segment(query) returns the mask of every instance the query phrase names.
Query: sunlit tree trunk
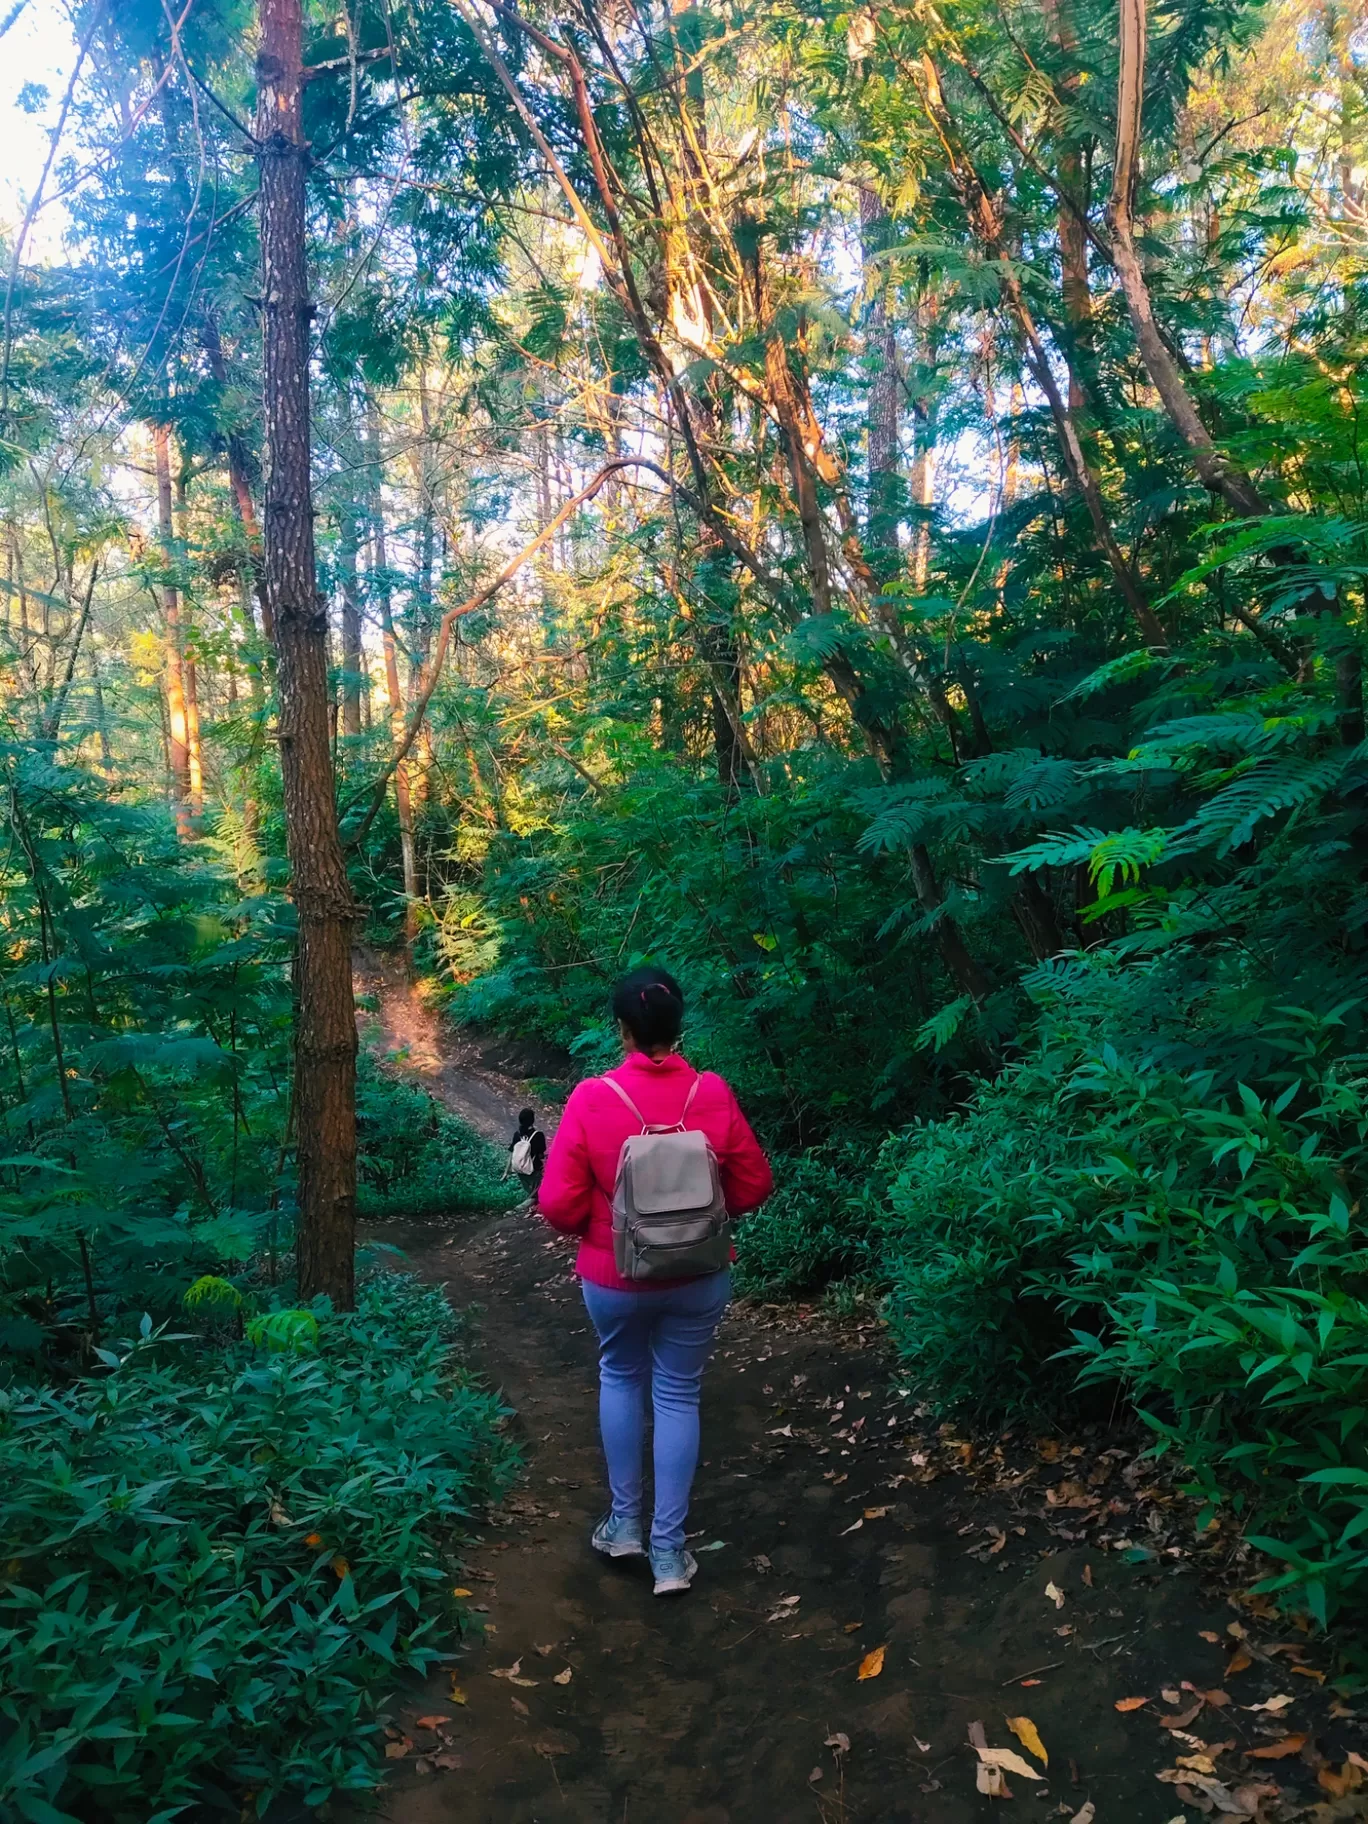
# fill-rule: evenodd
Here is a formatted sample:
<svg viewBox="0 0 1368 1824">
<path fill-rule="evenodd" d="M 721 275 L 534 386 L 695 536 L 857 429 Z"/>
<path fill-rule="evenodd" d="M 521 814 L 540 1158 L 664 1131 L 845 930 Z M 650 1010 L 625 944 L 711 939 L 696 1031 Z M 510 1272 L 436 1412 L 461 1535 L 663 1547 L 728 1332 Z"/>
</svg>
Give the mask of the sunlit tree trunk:
<svg viewBox="0 0 1368 1824">
<path fill-rule="evenodd" d="M 399 673 L 381 479 L 378 421 L 372 413 L 371 437 L 374 469 L 374 480 L 371 511 L 374 564 L 373 594 L 379 606 L 389 714 L 393 739 L 397 748 L 404 738 L 406 725 L 405 704 Z M 393 771 L 397 821 L 399 826 L 403 886 L 405 901 L 405 942 L 411 944 L 415 935 L 418 892 L 416 854 L 413 827 L 409 761 L 403 758 Z"/>
<path fill-rule="evenodd" d="M 894 311 L 890 310 L 891 281 L 881 256 L 887 252 L 892 238 L 890 217 L 877 193 L 867 185 L 860 188 L 860 216 L 866 314 L 865 350 L 869 376 L 866 412 L 868 491 L 865 546 L 871 565 L 881 584 L 899 568 L 902 489 L 900 474 L 901 381 Z"/>
<path fill-rule="evenodd" d="M 279 735 L 287 848 L 298 924 L 294 1101 L 298 1179 L 297 1273 L 300 1297 L 330 1296 L 336 1308 L 350 1309 L 354 1301 L 356 1169 L 355 1108 L 356 1035 L 350 944 L 354 907 L 339 837 L 329 733 L 326 606 L 317 584 L 312 496 L 309 371 L 311 305 L 308 290 L 305 213 L 307 150 L 302 137 L 302 0 L 260 0 L 257 131 L 260 180 L 265 455 L 265 590 L 278 648 Z"/>
<path fill-rule="evenodd" d="M 343 507 L 339 532 L 339 561 L 341 608 L 342 728 L 344 737 L 355 738 L 361 734 L 362 649 L 361 640 L 361 619 L 358 572 L 359 526 L 355 508 L 349 500 Z"/>
<path fill-rule="evenodd" d="M 247 546 L 252 591 L 261 609 L 263 634 L 269 645 L 274 643 L 273 615 L 264 584 L 264 563 L 262 539 L 253 497 L 248 449 L 240 430 L 229 430 L 225 439 L 231 495 Z M 228 378 L 217 321 L 211 310 L 205 310 L 202 338 L 212 375 L 219 386 L 225 386 Z M 250 603 L 247 616 L 251 620 Z"/>
<path fill-rule="evenodd" d="M 194 648 L 194 627 L 186 604 L 182 603 L 183 676 L 189 804 L 192 818 L 202 817 L 204 802 L 204 778 L 197 660 Z M 186 485 L 183 465 L 178 465 L 175 481 L 176 550 L 183 554 L 187 548 L 187 514 Z"/>
<path fill-rule="evenodd" d="M 190 767 L 184 669 L 184 644 L 178 587 L 166 580 L 161 589 L 163 629 L 164 689 L 169 741 L 170 785 L 178 832 L 184 838 L 190 837 Z M 159 543 L 168 574 L 174 563 L 173 502 L 169 429 L 164 425 L 152 426 L 158 502 Z"/>
</svg>

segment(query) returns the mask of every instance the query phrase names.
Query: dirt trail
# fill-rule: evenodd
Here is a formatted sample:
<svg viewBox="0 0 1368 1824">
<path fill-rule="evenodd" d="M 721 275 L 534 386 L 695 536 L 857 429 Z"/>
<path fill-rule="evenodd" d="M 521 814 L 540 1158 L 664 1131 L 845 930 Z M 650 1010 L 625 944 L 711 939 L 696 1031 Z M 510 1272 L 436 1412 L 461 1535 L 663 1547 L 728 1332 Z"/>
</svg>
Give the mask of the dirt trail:
<svg viewBox="0 0 1368 1824">
<path fill-rule="evenodd" d="M 1138 1565 L 1089 1544 L 1085 1511 L 1071 1512 L 1070 1445 L 1006 1439 L 977 1489 L 954 1435 L 926 1434 L 873 1327 L 833 1326 L 806 1309 L 737 1306 L 728 1317 L 704 1388 L 704 1457 L 691 1522 L 702 1567 L 694 1592 L 677 1601 L 654 1600 L 641 1566 L 601 1564 L 586 1535 L 604 1503 L 595 1416 L 595 1351 L 565 1245 L 523 1214 L 467 1225 L 384 1224 L 383 1236 L 407 1250 L 413 1267 L 471 1310 L 479 1364 L 517 1412 L 528 1472 L 521 1490 L 478 1532 L 462 1580 L 474 1591 L 486 1638 L 452 1662 L 465 1706 L 453 1705 L 446 1675 L 393 1703 L 393 1723 L 411 1745 L 397 1762 L 379 1814 L 391 1824 L 960 1824 L 996 1815 L 999 1802 L 978 1792 L 967 1727 L 981 1719 L 989 1743 L 1026 1755 L 1004 1717 L 1030 1715 L 1051 1755 L 1043 1780 L 1008 1773 L 1017 1811 L 1027 1818 L 1070 1817 L 1092 1800 L 1098 1824 L 1194 1824 L 1199 1811 L 1155 1779 L 1179 1753 L 1304 1726 L 1306 1683 L 1259 1661 L 1237 1681 L 1236 1702 L 1202 1709 L 1177 1743 L 1157 1725 L 1161 1709 L 1189 1708 L 1189 1692 L 1220 1686 L 1232 1610 L 1204 1594 L 1186 1559 L 1160 1554 Z M 409 1065 L 448 1104 L 500 1135 L 522 1089 L 423 1016 L 421 1005 L 392 977 L 384 984 L 383 1032 L 409 1035 Z M 1095 1441 L 1086 1465 L 1103 1491 L 1074 1502 L 1094 1518 L 1100 1503 L 1129 1492 Z M 1291 1686 L 1298 1699 L 1281 1723 L 1241 1707 Z M 1129 1695 L 1153 1700 L 1142 1714 L 1118 1714 L 1115 1703 Z M 859 1678 L 865 1655 L 885 1647 L 879 1677 Z M 419 1716 L 449 1716 L 441 1729 L 416 1727 Z M 1189 1680 L 1180 1707 L 1159 1698 Z"/>
</svg>

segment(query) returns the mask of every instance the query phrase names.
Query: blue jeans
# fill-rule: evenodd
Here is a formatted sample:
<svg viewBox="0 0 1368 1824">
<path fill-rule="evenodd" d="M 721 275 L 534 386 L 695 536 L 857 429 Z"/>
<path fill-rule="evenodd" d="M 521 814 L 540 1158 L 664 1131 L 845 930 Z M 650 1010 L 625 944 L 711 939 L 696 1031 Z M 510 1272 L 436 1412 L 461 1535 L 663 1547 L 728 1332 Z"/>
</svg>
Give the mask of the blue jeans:
<svg viewBox="0 0 1368 1824">
<path fill-rule="evenodd" d="M 655 1550 L 682 1549 L 691 1487 L 699 1450 L 699 1405 L 702 1374 L 730 1294 L 730 1270 L 724 1269 L 667 1289 L 632 1291 L 610 1289 L 582 1280 L 583 1299 L 600 1341 L 600 1424 L 615 1517 L 641 1520 L 646 1381 L 650 1377 L 654 1418 L 654 1511 L 650 1542 Z"/>
</svg>

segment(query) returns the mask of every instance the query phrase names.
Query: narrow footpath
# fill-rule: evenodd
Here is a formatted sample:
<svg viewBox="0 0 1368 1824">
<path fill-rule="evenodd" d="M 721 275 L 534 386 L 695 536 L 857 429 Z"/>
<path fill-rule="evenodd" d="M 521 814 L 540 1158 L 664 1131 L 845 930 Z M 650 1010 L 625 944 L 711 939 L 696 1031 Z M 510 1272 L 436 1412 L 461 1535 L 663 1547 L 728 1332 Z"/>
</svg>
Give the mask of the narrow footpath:
<svg viewBox="0 0 1368 1824">
<path fill-rule="evenodd" d="M 1315 1682 L 1322 1660 L 1297 1631 L 1224 1600 L 1187 1553 L 1191 1526 L 1127 1450 L 1107 1437 L 967 1439 L 921 1412 L 872 1323 L 835 1325 L 809 1307 L 736 1305 L 726 1321 L 704 1393 L 704 1452 L 690 1527 L 702 1570 L 687 1598 L 655 1600 L 641 1565 L 600 1563 L 586 1541 L 604 1502 L 596 1423 L 595 1351 L 564 1243 L 522 1212 L 489 1221 L 387 1224 L 376 1230 L 469 1316 L 475 1364 L 515 1410 L 527 1476 L 500 1513 L 476 1528 L 461 1575 L 485 1631 L 420 1691 L 398 1692 L 392 1705 L 391 1776 L 377 1813 L 390 1824 L 960 1824 L 996 1816 L 1009 1793 L 1026 1818 L 1079 1818 L 1083 1824 L 1194 1824 L 1200 1814 L 1326 1820 L 1368 1817 L 1355 1791 L 1334 1799 L 1310 1759 L 1247 1757 L 1298 1730 L 1338 1763 L 1368 1742 L 1359 1718 Z M 367 1041 L 498 1141 L 510 1132 L 525 1086 L 469 1037 L 447 1035 L 400 975 L 369 959 L 358 984 L 374 997 Z"/>
</svg>

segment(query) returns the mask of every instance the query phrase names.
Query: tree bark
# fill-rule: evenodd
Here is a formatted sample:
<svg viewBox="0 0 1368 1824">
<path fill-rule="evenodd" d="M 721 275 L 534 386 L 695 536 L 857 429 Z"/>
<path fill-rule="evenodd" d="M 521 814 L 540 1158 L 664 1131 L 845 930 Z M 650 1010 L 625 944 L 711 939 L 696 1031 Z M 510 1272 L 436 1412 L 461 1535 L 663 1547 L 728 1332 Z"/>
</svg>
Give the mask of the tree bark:
<svg viewBox="0 0 1368 1824">
<path fill-rule="evenodd" d="M 164 688 L 169 738 L 170 788 L 178 833 L 182 839 L 190 838 L 190 768 L 184 672 L 183 632 L 178 588 L 168 581 L 162 583 L 163 647 L 165 665 Z M 173 498 L 170 465 L 170 433 L 165 424 L 152 426 L 158 501 L 159 541 L 164 565 L 169 573 L 174 562 Z"/>
<path fill-rule="evenodd" d="M 287 846 L 298 925 L 294 1099 L 298 1174 L 297 1277 L 302 1299 L 327 1294 L 339 1310 L 354 1303 L 356 1034 L 349 946 L 354 908 L 339 837 L 329 731 L 326 606 L 317 586 L 312 495 L 309 374 L 311 304 L 308 293 L 305 210 L 306 148 L 301 129 L 302 0 L 260 0 L 257 132 L 260 179 L 265 454 L 265 592 L 278 646 L 279 733 Z"/>
</svg>

